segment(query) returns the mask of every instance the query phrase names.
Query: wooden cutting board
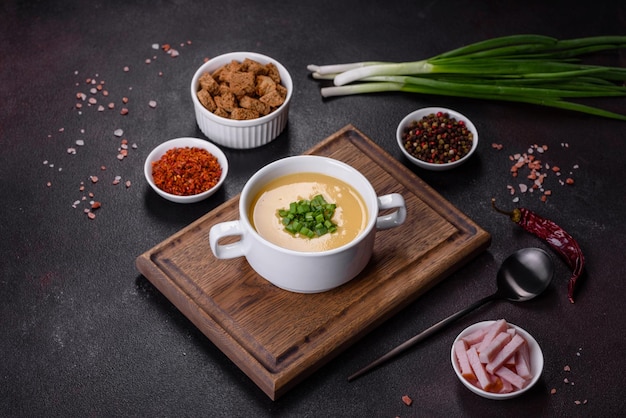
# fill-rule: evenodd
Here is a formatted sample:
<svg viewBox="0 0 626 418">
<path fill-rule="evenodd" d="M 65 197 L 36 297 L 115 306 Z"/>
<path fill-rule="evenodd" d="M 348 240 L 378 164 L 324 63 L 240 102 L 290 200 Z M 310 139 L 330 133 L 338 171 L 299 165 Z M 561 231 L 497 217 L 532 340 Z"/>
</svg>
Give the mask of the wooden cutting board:
<svg viewBox="0 0 626 418">
<path fill-rule="evenodd" d="M 256 274 L 243 258 L 219 260 L 212 255 L 208 238 L 210 228 L 216 223 L 238 219 L 238 196 L 231 199 L 138 257 L 135 262 L 138 270 L 152 283 L 222 351 L 273 400 L 279 397 L 359 339 L 410 303 L 490 245 L 490 235 L 352 125 L 348 125 L 312 148 L 306 153 L 331 157 L 348 163 L 365 175 L 379 195 L 397 192 L 404 196 L 407 207 L 407 222 L 398 228 L 377 232 L 374 253 L 366 269 L 352 281 L 331 291 L 315 294 L 298 294 L 279 289 Z"/>
</svg>

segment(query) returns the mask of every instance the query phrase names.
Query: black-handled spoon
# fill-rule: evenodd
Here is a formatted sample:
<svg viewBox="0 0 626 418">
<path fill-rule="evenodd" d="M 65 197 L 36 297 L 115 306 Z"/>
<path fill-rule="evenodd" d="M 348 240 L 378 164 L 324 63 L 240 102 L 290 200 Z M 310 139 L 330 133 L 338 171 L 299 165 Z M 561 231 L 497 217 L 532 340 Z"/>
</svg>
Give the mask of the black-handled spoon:
<svg viewBox="0 0 626 418">
<path fill-rule="evenodd" d="M 433 325 L 395 348 L 360 370 L 348 377 L 348 381 L 352 381 L 385 362 L 393 358 L 442 329 L 456 320 L 485 304 L 492 301 L 502 299 L 517 302 L 529 300 L 541 294 L 548 286 L 553 276 L 554 266 L 552 259 L 544 250 L 537 248 L 526 248 L 517 251 L 504 260 L 497 274 L 497 291 L 491 295 L 479 300 L 466 308 L 452 315 Z"/>
</svg>

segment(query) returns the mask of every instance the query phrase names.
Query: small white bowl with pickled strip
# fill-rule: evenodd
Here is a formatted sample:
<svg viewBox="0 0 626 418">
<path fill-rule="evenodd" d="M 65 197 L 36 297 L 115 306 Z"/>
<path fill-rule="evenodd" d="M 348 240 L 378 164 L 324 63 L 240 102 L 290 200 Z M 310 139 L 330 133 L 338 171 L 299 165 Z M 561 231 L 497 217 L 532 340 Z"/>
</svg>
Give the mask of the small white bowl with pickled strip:
<svg viewBox="0 0 626 418">
<path fill-rule="evenodd" d="M 539 379 L 543 369 L 544 361 L 542 350 L 536 340 L 525 330 L 502 319 L 489 321 L 483 321 L 470 326 L 461 332 L 454 341 L 451 351 L 451 360 L 453 368 L 458 378 L 469 390 L 488 399 L 501 400 L 513 398 L 524 393 L 534 386 Z"/>
</svg>

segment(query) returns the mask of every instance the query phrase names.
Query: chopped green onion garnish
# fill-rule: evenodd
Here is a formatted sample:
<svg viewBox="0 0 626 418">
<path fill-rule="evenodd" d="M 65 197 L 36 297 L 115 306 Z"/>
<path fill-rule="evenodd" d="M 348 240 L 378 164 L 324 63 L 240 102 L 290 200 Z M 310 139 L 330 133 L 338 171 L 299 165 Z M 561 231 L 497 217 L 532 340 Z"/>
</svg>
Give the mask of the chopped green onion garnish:
<svg viewBox="0 0 626 418">
<path fill-rule="evenodd" d="M 332 233 L 337 231 L 337 225 L 332 222 L 332 218 L 336 208 L 336 204 L 326 202 L 322 195 L 316 195 L 310 200 L 302 200 L 290 203 L 289 209 L 279 209 L 277 212 L 286 231 L 294 235 L 298 234 L 303 237 L 312 238 L 316 236 L 321 236 L 328 233 Z"/>
</svg>

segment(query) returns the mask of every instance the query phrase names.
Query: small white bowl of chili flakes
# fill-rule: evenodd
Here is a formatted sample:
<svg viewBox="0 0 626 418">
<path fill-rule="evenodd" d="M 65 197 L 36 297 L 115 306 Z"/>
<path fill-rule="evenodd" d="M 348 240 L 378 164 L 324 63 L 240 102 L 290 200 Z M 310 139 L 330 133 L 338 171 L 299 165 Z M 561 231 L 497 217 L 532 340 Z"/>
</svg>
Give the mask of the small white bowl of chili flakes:
<svg viewBox="0 0 626 418">
<path fill-rule="evenodd" d="M 147 182 L 159 195 L 168 200 L 178 203 L 194 203 L 207 198 L 212 195 L 221 187 L 228 173 L 228 162 L 224 153 L 215 145 L 206 140 L 188 137 L 182 137 L 169 140 L 156 147 L 148 156 L 144 165 L 144 172 Z"/>
<path fill-rule="evenodd" d="M 419 167 L 434 171 L 443 171 L 457 167 L 467 161 L 476 150 L 478 143 L 478 133 L 476 127 L 467 117 L 456 111 L 441 107 L 429 107 L 417 110 L 405 116 L 399 124 L 396 133 L 397 141 L 401 150 L 410 161 Z"/>
</svg>

